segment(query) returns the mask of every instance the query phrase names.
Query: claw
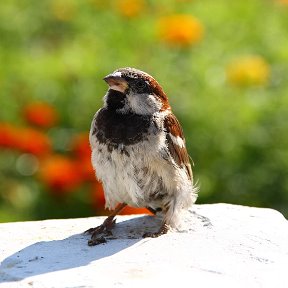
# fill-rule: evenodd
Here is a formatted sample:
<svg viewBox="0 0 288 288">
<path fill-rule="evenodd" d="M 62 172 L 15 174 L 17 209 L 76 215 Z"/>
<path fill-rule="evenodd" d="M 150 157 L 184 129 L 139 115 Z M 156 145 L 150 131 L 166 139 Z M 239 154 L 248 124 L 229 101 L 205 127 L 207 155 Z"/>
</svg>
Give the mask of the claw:
<svg viewBox="0 0 288 288">
<path fill-rule="evenodd" d="M 108 217 L 102 224 L 94 228 L 91 228 L 85 231 L 84 234 L 90 234 L 91 236 L 91 240 L 88 241 L 88 245 L 91 246 L 92 246 L 107 242 L 103 235 L 99 237 L 100 234 L 105 234 L 105 236 L 110 236 L 112 235 L 112 231 L 111 231 L 116 222 L 117 221 Z"/>
<path fill-rule="evenodd" d="M 145 238 L 156 238 L 167 233 L 169 230 L 169 226 L 165 223 L 164 223 L 157 232 L 148 232 L 144 233 L 142 237 Z"/>
<path fill-rule="evenodd" d="M 108 241 L 102 236 L 98 238 L 94 238 L 88 241 L 88 246 L 93 246 L 98 245 L 104 243 L 105 243 Z"/>
<path fill-rule="evenodd" d="M 122 203 L 115 209 L 111 215 L 106 218 L 102 224 L 94 228 L 91 228 L 85 231 L 84 234 L 90 234 L 92 239 L 88 241 L 88 245 L 90 246 L 94 246 L 100 244 L 105 243 L 108 241 L 103 237 L 106 236 L 111 237 L 112 235 L 112 231 L 111 231 L 114 226 L 116 222 L 115 216 L 127 205 L 126 203 Z"/>
</svg>

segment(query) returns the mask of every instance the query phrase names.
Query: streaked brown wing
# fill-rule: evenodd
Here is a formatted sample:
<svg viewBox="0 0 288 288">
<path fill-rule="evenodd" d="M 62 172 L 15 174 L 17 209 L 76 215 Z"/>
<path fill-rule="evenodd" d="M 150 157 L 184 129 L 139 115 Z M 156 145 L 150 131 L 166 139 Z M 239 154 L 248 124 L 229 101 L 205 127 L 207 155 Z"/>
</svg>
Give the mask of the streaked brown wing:
<svg viewBox="0 0 288 288">
<path fill-rule="evenodd" d="M 179 122 L 174 114 L 171 113 L 166 116 L 164 120 L 164 127 L 166 131 L 166 139 L 169 151 L 175 162 L 179 167 L 181 167 L 185 166 L 188 175 L 191 180 L 192 180 L 193 176 L 191 166 L 185 144 L 185 140 L 182 129 Z"/>
</svg>

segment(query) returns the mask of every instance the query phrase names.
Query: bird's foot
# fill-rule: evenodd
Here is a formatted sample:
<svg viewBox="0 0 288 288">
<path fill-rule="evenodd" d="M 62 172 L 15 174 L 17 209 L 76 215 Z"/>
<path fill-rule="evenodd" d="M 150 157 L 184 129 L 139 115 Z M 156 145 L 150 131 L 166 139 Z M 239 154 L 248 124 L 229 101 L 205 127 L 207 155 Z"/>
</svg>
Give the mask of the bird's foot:
<svg viewBox="0 0 288 288">
<path fill-rule="evenodd" d="M 106 243 L 107 241 L 105 237 L 110 236 L 112 236 L 112 231 L 111 231 L 114 226 L 116 222 L 117 221 L 113 218 L 115 217 L 109 217 L 105 219 L 105 220 L 102 224 L 94 228 L 91 228 L 87 230 L 83 233 L 88 234 L 92 235 L 91 236 L 91 238 L 88 242 L 89 247 L 90 246 L 94 246 L 99 244 Z"/>
<path fill-rule="evenodd" d="M 147 237 L 154 238 L 155 238 L 165 234 L 169 231 L 169 226 L 165 223 L 164 223 L 157 232 L 146 232 L 143 236 L 143 238 L 149 238 Z"/>
</svg>

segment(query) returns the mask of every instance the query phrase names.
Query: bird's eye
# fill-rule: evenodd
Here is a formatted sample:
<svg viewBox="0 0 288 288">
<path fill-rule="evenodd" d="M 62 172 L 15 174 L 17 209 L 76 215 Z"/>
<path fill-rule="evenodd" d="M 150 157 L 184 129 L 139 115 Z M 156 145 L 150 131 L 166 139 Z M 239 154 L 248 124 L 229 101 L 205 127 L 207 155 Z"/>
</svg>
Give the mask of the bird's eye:
<svg viewBox="0 0 288 288">
<path fill-rule="evenodd" d="M 147 90 L 148 86 L 146 82 L 142 80 L 136 80 L 134 86 L 135 84 L 135 88 L 140 92 L 145 92 L 143 91 Z"/>
</svg>

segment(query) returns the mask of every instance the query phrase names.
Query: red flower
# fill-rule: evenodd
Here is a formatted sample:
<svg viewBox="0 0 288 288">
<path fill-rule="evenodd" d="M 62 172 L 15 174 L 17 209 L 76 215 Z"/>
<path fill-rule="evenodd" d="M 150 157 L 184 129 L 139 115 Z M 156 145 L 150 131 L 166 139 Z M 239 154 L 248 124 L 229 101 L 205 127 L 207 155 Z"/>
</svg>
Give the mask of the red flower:
<svg viewBox="0 0 288 288">
<path fill-rule="evenodd" d="M 20 128 L 22 129 L 18 129 L 18 130 L 15 143 L 15 148 L 17 148 L 21 151 L 26 153 L 30 153 L 39 156 L 47 155 L 51 150 L 51 144 L 50 140 L 47 135 L 41 132 L 31 128 Z"/>
<path fill-rule="evenodd" d="M 51 152 L 51 144 L 50 140 L 46 135 L 41 132 L 31 128 L 19 128 L 11 125 L 7 123 L 0 123 L 0 146 L 14 149 L 18 150 L 22 152 L 29 153 L 39 156 L 45 155 Z"/>
<path fill-rule="evenodd" d="M 18 131 L 17 128 L 7 123 L 0 123 L 0 146 L 10 148 L 15 148 Z"/>
<path fill-rule="evenodd" d="M 106 215 L 110 213 L 106 210 L 105 209 L 105 200 L 104 191 L 101 183 L 96 180 L 95 183 L 93 183 L 91 191 L 92 202 L 91 200 L 93 206 L 97 212 L 97 214 L 99 214 Z"/>
<path fill-rule="evenodd" d="M 83 159 L 83 158 L 87 159 L 91 159 L 91 150 L 89 140 L 89 133 L 87 132 L 83 132 L 83 133 L 76 135 L 72 141 L 72 150 L 78 158 Z"/>
<path fill-rule="evenodd" d="M 46 103 L 42 102 L 37 102 L 29 104 L 28 105 L 24 107 L 23 113 L 25 120 L 29 123 L 40 127 L 47 128 L 52 126 L 55 125 L 58 119 L 58 115 L 54 107 Z"/>
<path fill-rule="evenodd" d="M 95 181 L 95 174 L 91 161 L 91 150 L 89 140 L 89 134 L 88 132 L 84 132 L 75 136 L 73 140 L 72 141 L 72 151 L 76 157 L 79 169 L 79 170 L 82 175 L 83 180 L 91 181 Z"/>
<path fill-rule="evenodd" d="M 49 157 L 42 162 L 40 166 L 40 179 L 56 194 L 62 194 L 71 191 L 76 188 L 80 184 L 82 179 L 78 169 L 78 166 L 76 162 L 64 156 L 58 155 L 54 155 Z"/>
<path fill-rule="evenodd" d="M 92 181 L 94 182 L 96 178 L 94 168 L 93 170 L 92 164 L 90 158 L 85 158 L 77 160 L 76 159 L 78 168 L 80 174 L 81 174 L 83 180 Z"/>
</svg>

